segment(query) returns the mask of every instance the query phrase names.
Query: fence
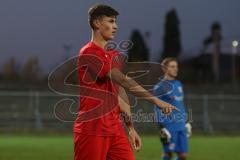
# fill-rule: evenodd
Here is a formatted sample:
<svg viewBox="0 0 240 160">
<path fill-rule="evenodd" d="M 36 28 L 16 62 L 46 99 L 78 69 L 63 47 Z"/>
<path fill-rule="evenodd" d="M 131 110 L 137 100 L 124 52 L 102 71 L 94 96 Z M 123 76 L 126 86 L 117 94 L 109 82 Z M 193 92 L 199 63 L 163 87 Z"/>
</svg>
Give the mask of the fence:
<svg viewBox="0 0 240 160">
<path fill-rule="evenodd" d="M 49 92 L 31 92 L 33 91 L 25 92 L 2 92 L 0 94 L 0 132 L 22 132 L 26 131 L 31 132 L 31 131 L 50 132 L 52 131 L 57 132 L 71 132 L 74 118 L 75 118 L 78 105 L 78 97 L 68 97 L 59 95 Z M 240 133 L 240 95 L 185 95 L 185 103 L 189 117 L 192 121 L 194 132 L 202 132 L 210 134 L 221 133 Z M 137 107 L 132 108 L 133 114 L 145 116 L 150 116 L 135 123 L 137 130 L 141 133 L 156 133 L 156 125 L 149 119 L 151 114 L 153 116 L 153 110 L 150 103 L 139 100 Z M 76 102 L 71 108 L 71 112 L 68 108 L 62 108 L 56 112 L 55 105 L 63 100 L 61 99 L 72 99 Z M 65 117 L 67 119 L 62 119 L 61 116 Z"/>
</svg>

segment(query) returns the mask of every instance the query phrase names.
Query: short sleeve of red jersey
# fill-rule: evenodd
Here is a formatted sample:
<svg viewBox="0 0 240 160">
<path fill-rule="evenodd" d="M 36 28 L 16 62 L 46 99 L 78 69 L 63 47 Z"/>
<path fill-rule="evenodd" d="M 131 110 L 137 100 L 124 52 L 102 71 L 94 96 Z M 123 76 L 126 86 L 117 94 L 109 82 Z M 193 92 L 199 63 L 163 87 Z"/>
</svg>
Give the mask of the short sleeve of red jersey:
<svg viewBox="0 0 240 160">
<path fill-rule="evenodd" d="M 113 57 L 112 55 L 112 68 L 117 68 L 122 71 L 125 63 L 126 57 L 126 55 L 122 54 L 119 53 L 115 51 L 116 52 L 112 53 Z"/>
<path fill-rule="evenodd" d="M 111 67 L 111 57 L 109 57 L 101 51 L 99 51 L 95 49 L 91 49 L 84 51 L 84 53 L 80 54 L 79 59 L 79 67 L 83 67 L 83 66 L 87 67 L 87 72 L 89 72 L 93 77 L 94 75 L 94 79 L 98 77 L 101 78 L 103 77 L 110 71 Z"/>
</svg>

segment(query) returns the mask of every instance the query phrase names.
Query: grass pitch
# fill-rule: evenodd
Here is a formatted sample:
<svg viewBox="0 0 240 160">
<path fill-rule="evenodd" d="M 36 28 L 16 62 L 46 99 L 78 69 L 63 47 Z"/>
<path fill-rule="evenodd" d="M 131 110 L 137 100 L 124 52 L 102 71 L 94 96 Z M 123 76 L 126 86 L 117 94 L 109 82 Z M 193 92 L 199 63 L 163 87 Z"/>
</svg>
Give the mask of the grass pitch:
<svg viewBox="0 0 240 160">
<path fill-rule="evenodd" d="M 34 135 L 26 136 L 12 136 L 0 135 L 0 160 L 73 160 L 73 139 L 71 135 L 65 136 L 32 136 Z M 199 136 L 195 136 L 190 139 L 190 145 L 189 160 L 220 160 L 240 159 L 240 137 L 210 136 L 212 137 Z M 136 157 L 136 160 L 160 160 L 161 148 L 159 140 L 157 136 L 142 136 L 143 146 L 141 152 L 135 153 Z"/>
</svg>

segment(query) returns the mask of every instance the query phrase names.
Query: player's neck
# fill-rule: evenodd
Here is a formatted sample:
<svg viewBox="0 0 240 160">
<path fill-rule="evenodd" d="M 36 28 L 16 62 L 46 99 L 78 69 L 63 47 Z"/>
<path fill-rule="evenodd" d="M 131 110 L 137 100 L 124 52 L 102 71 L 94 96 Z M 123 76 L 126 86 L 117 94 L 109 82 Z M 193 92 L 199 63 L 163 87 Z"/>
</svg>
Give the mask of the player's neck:
<svg viewBox="0 0 240 160">
<path fill-rule="evenodd" d="M 107 43 L 107 41 L 100 35 L 95 32 L 92 32 L 92 37 L 91 41 L 98 46 L 104 49 L 105 49 L 105 47 Z"/>
<path fill-rule="evenodd" d="M 172 76 L 166 75 L 164 77 L 165 80 L 175 80 L 176 78 Z"/>
</svg>

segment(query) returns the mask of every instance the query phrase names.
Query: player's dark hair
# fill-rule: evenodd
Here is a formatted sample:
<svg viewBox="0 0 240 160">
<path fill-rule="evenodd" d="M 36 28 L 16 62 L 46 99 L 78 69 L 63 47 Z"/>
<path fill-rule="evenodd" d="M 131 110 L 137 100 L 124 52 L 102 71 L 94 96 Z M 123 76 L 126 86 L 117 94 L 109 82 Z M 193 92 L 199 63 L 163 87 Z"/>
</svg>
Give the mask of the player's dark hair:
<svg viewBox="0 0 240 160">
<path fill-rule="evenodd" d="M 93 22 L 95 20 L 102 17 L 103 16 L 111 17 L 115 17 L 119 15 L 119 14 L 115 9 L 110 6 L 103 4 L 97 4 L 93 6 L 89 9 L 88 13 L 89 17 L 88 21 L 89 19 L 89 23 L 92 29 L 95 29 Z"/>
<path fill-rule="evenodd" d="M 168 65 L 169 63 L 173 61 L 177 62 L 177 59 L 173 57 L 166 57 L 168 58 L 164 58 L 161 63 L 161 67 L 162 65 L 163 67 Z"/>
</svg>

